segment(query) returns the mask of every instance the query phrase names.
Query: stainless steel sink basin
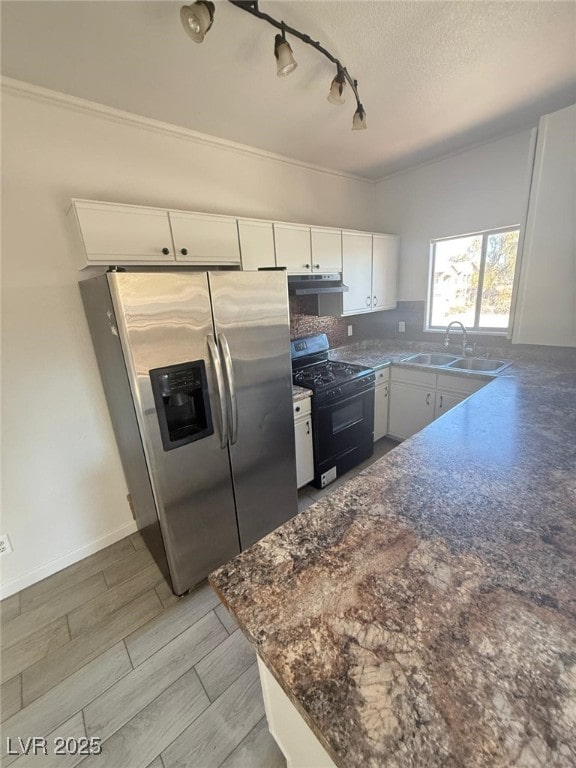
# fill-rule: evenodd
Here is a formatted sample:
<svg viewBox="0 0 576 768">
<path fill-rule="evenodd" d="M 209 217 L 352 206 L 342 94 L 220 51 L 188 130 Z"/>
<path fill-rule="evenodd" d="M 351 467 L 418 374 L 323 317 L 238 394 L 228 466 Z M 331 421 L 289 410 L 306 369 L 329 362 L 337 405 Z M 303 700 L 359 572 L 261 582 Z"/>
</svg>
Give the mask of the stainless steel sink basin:
<svg viewBox="0 0 576 768">
<path fill-rule="evenodd" d="M 482 358 L 462 358 L 450 363 L 447 367 L 454 369 L 473 371 L 479 372 L 498 373 L 512 364 L 512 361 L 508 361 L 494 360 Z"/>
<path fill-rule="evenodd" d="M 458 358 L 454 355 L 438 353 L 426 354 L 420 353 L 404 358 L 402 362 L 426 366 L 443 366 L 458 361 Z"/>
</svg>

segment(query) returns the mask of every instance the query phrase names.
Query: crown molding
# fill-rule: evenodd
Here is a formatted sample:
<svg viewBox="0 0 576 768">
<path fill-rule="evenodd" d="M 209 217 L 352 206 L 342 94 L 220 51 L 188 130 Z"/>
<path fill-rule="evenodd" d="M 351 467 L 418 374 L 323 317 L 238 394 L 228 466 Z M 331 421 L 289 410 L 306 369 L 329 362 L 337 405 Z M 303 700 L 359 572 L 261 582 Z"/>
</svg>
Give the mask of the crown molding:
<svg viewBox="0 0 576 768">
<path fill-rule="evenodd" d="M 189 129 L 153 119 L 81 98 L 8 77 L 2 76 L 0 82 L 1 90 L 38 101 L 46 102 L 80 112 L 92 114 L 109 121 L 138 127 L 145 130 L 190 141 L 201 145 L 214 147 L 228 151 L 323 174 L 372 185 L 377 182 L 372 179 L 311 164 L 278 154 Z"/>
</svg>

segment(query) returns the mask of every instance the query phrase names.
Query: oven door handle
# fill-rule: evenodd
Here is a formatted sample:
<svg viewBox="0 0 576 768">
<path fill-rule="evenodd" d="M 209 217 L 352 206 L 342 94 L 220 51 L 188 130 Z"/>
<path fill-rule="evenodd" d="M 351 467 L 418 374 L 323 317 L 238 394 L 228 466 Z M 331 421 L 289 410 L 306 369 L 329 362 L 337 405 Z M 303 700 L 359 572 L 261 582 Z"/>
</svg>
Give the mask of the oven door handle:
<svg viewBox="0 0 576 768">
<path fill-rule="evenodd" d="M 318 410 L 333 409 L 334 406 L 339 406 L 347 404 L 348 402 L 363 396 L 367 394 L 374 393 L 374 386 L 370 387 L 344 396 L 343 398 L 339 399 L 330 400 L 317 406 Z"/>
<path fill-rule="evenodd" d="M 232 359 L 228 342 L 224 334 L 221 332 L 218 336 L 218 343 L 223 355 L 225 376 L 226 377 L 230 411 L 231 427 L 231 435 L 230 442 L 232 446 L 237 443 L 238 435 L 238 408 L 233 367 Z"/>
</svg>

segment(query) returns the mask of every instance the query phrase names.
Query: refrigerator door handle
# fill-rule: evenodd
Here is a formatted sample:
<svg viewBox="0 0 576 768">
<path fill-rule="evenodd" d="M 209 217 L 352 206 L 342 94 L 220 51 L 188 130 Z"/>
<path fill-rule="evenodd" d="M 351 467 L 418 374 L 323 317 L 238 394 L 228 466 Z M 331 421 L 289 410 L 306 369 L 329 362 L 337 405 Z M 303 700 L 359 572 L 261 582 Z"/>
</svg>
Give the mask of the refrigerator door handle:
<svg viewBox="0 0 576 768">
<path fill-rule="evenodd" d="M 230 406 L 231 422 L 231 445 L 236 444 L 238 437 L 238 409 L 232 360 L 228 343 L 224 334 L 220 333 L 218 336 L 219 345 L 222 351 L 224 366 L 227 382 Z"/>
<path fill-rule="evenodd" d="M 207 342 L 215 373 L 218 395 L 220 410 L 221 433 L 220 440 L 220 445 L 221 449 L 226 448 L 228 440 L 228 424 L 226 404 L 224 394 L 224 376 L 219 351 L 212 334 L 207 335 Z"/>
</svg>

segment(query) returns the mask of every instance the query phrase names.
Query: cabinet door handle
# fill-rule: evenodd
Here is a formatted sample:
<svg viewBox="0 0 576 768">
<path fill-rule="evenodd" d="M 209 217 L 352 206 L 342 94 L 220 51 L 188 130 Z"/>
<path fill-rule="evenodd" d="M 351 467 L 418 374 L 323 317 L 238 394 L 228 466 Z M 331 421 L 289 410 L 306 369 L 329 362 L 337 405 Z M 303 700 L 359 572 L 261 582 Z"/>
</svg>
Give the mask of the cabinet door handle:
<svg viewBox="0 0 576 768">
<path fill-rule="evenodd" d="M 299 412 L 300 411 L 300 407 L 298 405 L 295 409 L 296 412 Z"/>
<path fill-rule="evenodd" d="M 307 431 L 306 434 L 309 435 L 310 433 L 310 424 L 308 420 L 306 423 L 306 427 Z"/>
<path fill-rule="evenodd" d="M 439 407 L 442 408 L 443 406 L 443 396 L 441 393 L 440 398 L 440 403 Z"/>
<path fill-rule="evenodd" d="M 388 385 L 385 385 L 384 390 L 385 394 L 383 395 L 386 397 L 388 397 Z"/>
<path fill-rule="evenodd" d="M 165 247 L 163 248 L 162 249 L 162 254 L 167 255 L 171 252 L 170 251 L 169 248 Z"/>
<path fill-rule="evenodd" d="M 307 264 L 304 264 L 304 266 L 306 269 L 310 269 L 310 265 L 311 266 L 309 263 L 305 263 Z"/>
<path fill-rule="evenodd" d="M 369 295 L 366 299 L 366 304 L 369 308 L 371 305 L 371 300 Z"/>
<path fill-rule="evenodd" d="M 431 395 L 429 392 L 426 397 L 426 405 L 429 406 L 430 404 L 430 399 Z"/>
<path fill-rule="evenodd" d="M 376 296 L 374 296 L 373 299 L 373 306 L 377 306 L 378 305 L 378 301 Z"/>
<path fill-rule="evenodd" d="M 188 255 L 188 249 L 184 248 L 182 248 L 180 252 L 181 254 L 185 256 Z"/>
<path fill-rule="evenodd" d="M 320 269 L 320 264 L 315 264 L 314 267 L 316 269 Z"/>
</svg>

